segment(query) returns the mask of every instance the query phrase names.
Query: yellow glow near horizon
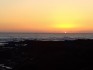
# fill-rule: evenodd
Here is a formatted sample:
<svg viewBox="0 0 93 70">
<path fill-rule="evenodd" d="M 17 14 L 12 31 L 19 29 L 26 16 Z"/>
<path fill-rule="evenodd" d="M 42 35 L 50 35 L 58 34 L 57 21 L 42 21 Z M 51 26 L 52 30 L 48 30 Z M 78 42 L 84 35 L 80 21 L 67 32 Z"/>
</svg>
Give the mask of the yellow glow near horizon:
<svg viewBox="0 0 93 70">
<path fill-rule="evenodd" d="M 93 0 L 0 0 L 0 32 L 48 32 L 52 33 L 56 32 L 57 33 L 61 33 L 66 31 L 67 33 L 74 32 L 74 33 L 77 32 L 93 32 Z"/>
<path fill-rule="evenodd" d="M 57 24 L 53 27 L 65 29 L 75 28 L 76 26 L 73 24 L 71 24 L 67 23 L 69 24 L 65 23 L 66 24 Z"/>
</svg>

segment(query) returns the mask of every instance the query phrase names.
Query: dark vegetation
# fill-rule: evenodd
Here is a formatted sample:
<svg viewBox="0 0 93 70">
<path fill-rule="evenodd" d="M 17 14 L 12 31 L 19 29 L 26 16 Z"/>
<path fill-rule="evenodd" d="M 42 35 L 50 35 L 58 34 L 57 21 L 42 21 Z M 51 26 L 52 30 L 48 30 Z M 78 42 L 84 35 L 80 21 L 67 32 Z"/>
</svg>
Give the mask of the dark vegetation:
<svg viewBox="0 0 93 70">
<path fill-rule="evenodd" d="M 0 47 L 0 64 L 5 64 L 0 66 L 0 70 L 71 70 L 69 69 L 74 70 L 93 70 L 93 40 L 82 40 L 78 39 L 80 40 L 66 41 L 34 41 L 28 40 L 17 42 L 12 42 L 14 41 L 9 42 L 3 46 Z M 5 67 L 3 66 L 7 66 L 8 67 Z M 6 68 L 9 67 L 11 68 Z"/>
</svg>

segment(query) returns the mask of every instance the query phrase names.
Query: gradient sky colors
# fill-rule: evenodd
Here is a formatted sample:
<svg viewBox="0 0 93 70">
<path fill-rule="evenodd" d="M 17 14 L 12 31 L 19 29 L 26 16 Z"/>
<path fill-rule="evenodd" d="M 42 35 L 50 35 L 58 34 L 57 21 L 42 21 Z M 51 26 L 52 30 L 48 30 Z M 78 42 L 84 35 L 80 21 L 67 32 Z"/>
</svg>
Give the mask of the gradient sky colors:
<svg viewBox="0 0 93 70">
<path fill-rule="evenodd" d="M 69 33 L 76 32 L 74 33 L 81 32 L 93 32 L 93 0 L 0 0 L 0 32 L 47 32 L 60 33 L 69 32 Z"/>
</svg>

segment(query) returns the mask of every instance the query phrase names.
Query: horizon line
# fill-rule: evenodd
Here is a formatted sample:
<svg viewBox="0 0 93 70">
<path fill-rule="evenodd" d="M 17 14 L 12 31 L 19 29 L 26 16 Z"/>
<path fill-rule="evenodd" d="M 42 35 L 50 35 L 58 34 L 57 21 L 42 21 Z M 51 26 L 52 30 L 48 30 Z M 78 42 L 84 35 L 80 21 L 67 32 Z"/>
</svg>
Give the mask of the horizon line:
<svg viewBox="0 0 93 70">
<path fill-rule="evenodd" d="M 73 34 L 71 33 L 76 34 L 82 33 L 81 34 L 89 33 L 93 33 L 93 32 L 65 32 L 67 33 L 63 32 L 0 32 L 1 33 L 26 33 L 39 34 Z"/>
</svg>

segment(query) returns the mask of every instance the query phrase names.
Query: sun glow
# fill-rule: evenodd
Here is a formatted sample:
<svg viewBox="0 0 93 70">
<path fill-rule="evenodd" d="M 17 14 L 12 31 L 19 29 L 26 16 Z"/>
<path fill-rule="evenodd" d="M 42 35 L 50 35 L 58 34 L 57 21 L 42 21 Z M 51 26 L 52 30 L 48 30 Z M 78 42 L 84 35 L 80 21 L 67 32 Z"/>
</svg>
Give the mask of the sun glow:
<svg viewBox="0 0 93 70">
<path fill-rule="evenodd" d="M 77 27 L 73 24 L 71 24 L 67 23 L 69 24 L 59 24 L 55 25 L 56 28 L 63 29 L 71 29 Z"/>
<path fill-rule="evenodd" d="M 43 33 L 43 32 L 46 33 L 70 33 L 74 32 L 72 33 L 87 32 L 93 32 L 93 8 L 92 10 L 93 6 L 93 0 L 0 0 L 0 32 L 29 32 L 40 33 L 38 32 Z"/>
</svg>

